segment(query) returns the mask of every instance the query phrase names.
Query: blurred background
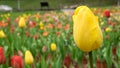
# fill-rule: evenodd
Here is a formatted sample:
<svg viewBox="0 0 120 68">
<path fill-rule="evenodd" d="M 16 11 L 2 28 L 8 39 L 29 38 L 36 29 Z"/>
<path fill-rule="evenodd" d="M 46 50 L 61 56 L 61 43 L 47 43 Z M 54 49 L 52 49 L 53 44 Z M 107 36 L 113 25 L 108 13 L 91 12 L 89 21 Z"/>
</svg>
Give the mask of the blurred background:
<svg viewBox="0 0 120 68">
<path fill-rule="evenodd" d="M 6 5 L 12 8 L 12 10 L 38 10 L 47 9 L 51 10 L 60 9 L 68 9 L 72 8 L 73 9 L 80 5 L 85 5 L 93 7 L 95 6 L 96 7 L 102 7 L 111 6 L 115 6 L 119 5 L 119 0 L 0 0 L 0 5 Z M 42 6 L 42 3 L 46 3 L 44 4 Z"/>
</svg>

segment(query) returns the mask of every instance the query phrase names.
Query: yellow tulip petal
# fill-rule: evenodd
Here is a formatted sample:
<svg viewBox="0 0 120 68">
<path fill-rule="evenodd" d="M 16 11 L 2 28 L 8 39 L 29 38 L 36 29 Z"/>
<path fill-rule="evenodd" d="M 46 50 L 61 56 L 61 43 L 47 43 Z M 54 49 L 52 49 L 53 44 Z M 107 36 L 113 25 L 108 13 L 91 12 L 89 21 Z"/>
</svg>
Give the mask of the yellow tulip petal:
<svg viewBox="0 0 120 68">
<path fill-rule="evenodd" d="M 24 17 L 21 17 L 19 21 L 19 27 L 23 28 L 23 27 L 27 26 L 26 25 Z"/>
<path fill-rule="evenodd" d="M 57 48 L 55 43 L 52 43 L 51 45 L 51 49 L 52 51 L 56 51 Z"/>
<path fill-rule="evenodd" d="M 89 52 L 95 49 L 98 49 L 100 46 L 102 42 L 102 34 L 101 30 L 99 26 L 98 19 L 98 17 L 94 16 L 94 15 L 90 9 L 88 7 L 84 6 L 81 6 L 76 9 L 78 10 L 76 10 L 74 15 L 73 16 L 73 23 L 74 21 L 73 30 L 73 34 L 75 42 L 77 45 L 82 51 Z"/>
<path fill-rule="evenodd" d="M 33 64 L 34 60 L 32 55 L 30 51 L 26 51 L 25 54 L 25 60 L 26 64 Z"/>
<path fill-rule="evenodd" d="M 0 30 L 0 38 L 5 38 L 6 36 L 4 32 L 2 31 L 4 30 Z"/>
</svg>

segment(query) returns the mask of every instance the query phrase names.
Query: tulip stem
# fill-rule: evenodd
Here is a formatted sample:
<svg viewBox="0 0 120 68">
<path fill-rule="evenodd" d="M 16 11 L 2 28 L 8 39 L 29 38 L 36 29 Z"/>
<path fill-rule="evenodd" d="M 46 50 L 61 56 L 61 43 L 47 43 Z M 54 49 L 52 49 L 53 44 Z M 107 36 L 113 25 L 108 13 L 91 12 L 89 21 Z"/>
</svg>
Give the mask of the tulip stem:
<svg viewBox="0 0 120 68">
<path fill-rule="evenodd" d="M 21 38 L 22 36 L 21 40 L 22 38 L 22 45 L 24 45 L 24 28 L 22 28 Z"/>
<path fill-rule="evenodd" d="M 0 68 L 3 68 L 3 65 L 0 65 Z"/>
<path fill-rule="evenodd" d="M 93 51 L 89 52 L 89 58 L 90 68 L 93 68 L 93 60 L 92 56 L 92 52 Z"/>
</svg>

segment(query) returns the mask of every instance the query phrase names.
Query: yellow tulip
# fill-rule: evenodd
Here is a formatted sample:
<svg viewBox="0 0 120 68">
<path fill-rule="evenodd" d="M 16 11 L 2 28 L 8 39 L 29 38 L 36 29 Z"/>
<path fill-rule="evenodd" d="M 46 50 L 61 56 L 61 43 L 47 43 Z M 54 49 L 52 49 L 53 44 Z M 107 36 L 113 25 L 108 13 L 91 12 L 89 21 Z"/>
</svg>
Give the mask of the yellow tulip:
<svg viewBox="0 0 120 68">
<path fill-rule="evenodd" d="M 106 32 L 110 32 L 111 31 L 111 27 L 110 29 L 109 27 L 105 29 Z"/>
<path fill-rule="evenodd" d="M 40 26 L 40 30 L 44 30 L 44 26 Z"/>
<path fill-rule="evenodd" d="M 39 23 L 40 26 L 44 26 L 42 22 Z"/>
<path fill-rule="evenodd" d="M 102 32 L 99 26 L 98 19 L 99 18 L 95 16 L 90 9 L 86 6 L 81 6 L 77 8 L 74 13 L 73 18 L 74 25 L 73 26 L 73 32 L 74 40 L 78 47 L 79 48 L 83 51 L 85 52 L 89 52 L 95 49 L 98 49 L 102 43 L 103 39 Z"/>
<path fill-rule="evenodd" d="M 40 30 L 43 30 L 44 29 L 44 25 L 41 21 L 39 24 L 40 26 Z"/>
<path fill-rule="evenodd" d="M 0 38 L 5 38 L 6 36 L 4 32 L 2 31 L 4 30 L 0 30 Z"/>
<path fill-rule="evenodd" d="M 56 51 L 57 48 L 55 43 L 52 43 L 51 46 L 51 51 Z"/>
<path fill-rule="evenodd" d="M 28 64 L 33 64 L 34 60 L 34 59 L 30 51 L 27 50 L 25 53 L 25 63 Z"/>
<path fill-rule="evenodd" d="M 26 25 L 24 17 L 20 17 L 19 23 L 19 27 L 24 28 Z"/>
</svg>

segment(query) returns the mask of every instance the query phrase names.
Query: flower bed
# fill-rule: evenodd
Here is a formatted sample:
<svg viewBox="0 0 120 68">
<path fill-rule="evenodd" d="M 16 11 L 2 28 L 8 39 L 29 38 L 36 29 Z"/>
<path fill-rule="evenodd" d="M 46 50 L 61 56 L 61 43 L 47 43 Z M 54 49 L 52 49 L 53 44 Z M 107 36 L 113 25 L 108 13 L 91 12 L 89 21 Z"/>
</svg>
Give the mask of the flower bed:
<svg viewBox="0 0 120 68">
<path fill-rule="evenodd" d="M 68 13 L 51 11 L 49 12 L 36 12 L 16 13 L 9 13 L 1 14 L 0 19 L 0 66 L 4 68 L 6 67 L 23 68 L 63 68 L 72 68 L 70 67 L 77 68 L 81 67 L 84 68 L 89 68 L 88 55 L 77 48 L 75 42 L 74 44 L 73 35 L 73 27 L 72 14 L 74 13 Z M 94 51 L 93 52 L 93 58 L 94 66 L 97 68 L 107 68 L 113 67 L 118 68 L 120 67 L 119 63 L 120 57 L 119 52 L 120 52 L 119 48 L 120 34 L 120 22 L 119 18 L 120 18 L 118 15 L 120 14 L 118 9 L 111 9 L 107 10 L 107 9 L 94 8 L 92 9 L 95 14 L 99 16 L 99 23 L 102 29 L 103 37 L 103 43 L 99 49 Z"/>
</svg>

